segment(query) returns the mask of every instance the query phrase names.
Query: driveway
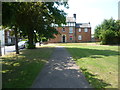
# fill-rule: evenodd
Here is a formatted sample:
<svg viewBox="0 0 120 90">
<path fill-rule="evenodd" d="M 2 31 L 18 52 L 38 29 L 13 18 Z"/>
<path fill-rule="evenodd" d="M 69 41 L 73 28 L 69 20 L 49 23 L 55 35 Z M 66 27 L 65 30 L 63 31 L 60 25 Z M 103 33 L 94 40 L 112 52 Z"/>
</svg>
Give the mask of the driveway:
<svg viewBox="0 0 120 90">
<path fill-rule="evenodd" d="M 84 76 L 80 71 L 79 68 L 72 59 L 71 55 L 70 55 L 64 47 L 56 47 L 54 52 L 50 59 L 43 69 L 39 74 L 38 76 L 34 82 L 32 86 L 32 88 L 89 88 L 91 87 Z"/>
<path fill-rule="evenodd" d="M 11 46 L 7 46 L 3 47 L 3 45 L 1 49 L 2 55 L 12 52 L 15 52 L 15 45 Z M 36 43 L 36 46 L 39 46 L 39 43 Z M 19 49 L 22 50 L 24 49 Z"/>
</svg>

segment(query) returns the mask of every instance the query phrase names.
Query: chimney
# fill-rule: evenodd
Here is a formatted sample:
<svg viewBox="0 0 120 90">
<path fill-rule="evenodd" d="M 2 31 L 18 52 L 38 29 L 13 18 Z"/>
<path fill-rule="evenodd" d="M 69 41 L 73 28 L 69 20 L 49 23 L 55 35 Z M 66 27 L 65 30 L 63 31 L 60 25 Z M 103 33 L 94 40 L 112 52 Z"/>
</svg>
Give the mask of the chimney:
<svg viewBox="0 0 120 90">
<path fill-rule="evenodd" d="M 76 14 L 73 14 L 73 16 L 76 20 Z"/>
</svg>

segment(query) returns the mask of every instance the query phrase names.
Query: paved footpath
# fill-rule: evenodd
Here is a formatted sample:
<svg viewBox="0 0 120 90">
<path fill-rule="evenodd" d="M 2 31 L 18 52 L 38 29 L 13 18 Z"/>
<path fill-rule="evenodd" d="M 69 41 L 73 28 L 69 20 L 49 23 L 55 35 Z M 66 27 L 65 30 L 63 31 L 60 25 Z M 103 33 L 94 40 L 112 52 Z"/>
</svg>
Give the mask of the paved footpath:
<svg viewBox="0 0 120 90">
<path fill-rule="evenodd" d="M 70 55 L 64 47 L 56 47 L 56 48 L 48 63 L 47 63 L 34 82 L 32 86 L 32 88 L 89 88 L 91 87 L 88 83 L 83 75 L 79 70 L 79 68 L 72 59 Z"/>
</svg>

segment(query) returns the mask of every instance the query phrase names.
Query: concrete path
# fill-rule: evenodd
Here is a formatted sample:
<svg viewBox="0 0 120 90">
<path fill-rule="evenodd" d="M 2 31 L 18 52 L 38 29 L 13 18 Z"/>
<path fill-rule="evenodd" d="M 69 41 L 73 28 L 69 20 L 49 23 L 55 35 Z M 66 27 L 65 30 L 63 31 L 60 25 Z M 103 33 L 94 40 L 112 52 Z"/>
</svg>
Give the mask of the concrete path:
<svg viewBox="0 0 120 90">
<path fill-rule="evenodd" d="M 83 75 L 79 70 L 79 68 L 72 59 L 70 55 L 64 47 L 56 47 L 56 48 L 48 63 L 47 63 L 34 82 L 32 86 L 32 88 L 90 88 L 90 86 Z"/>
</svg>

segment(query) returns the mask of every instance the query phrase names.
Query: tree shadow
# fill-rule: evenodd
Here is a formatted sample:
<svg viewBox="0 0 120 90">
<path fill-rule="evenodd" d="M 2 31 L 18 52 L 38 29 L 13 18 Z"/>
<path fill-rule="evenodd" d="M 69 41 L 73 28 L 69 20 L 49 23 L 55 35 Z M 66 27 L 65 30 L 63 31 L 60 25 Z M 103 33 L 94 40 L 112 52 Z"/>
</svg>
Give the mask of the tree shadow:
<svg viewBox="0 0 120 90">
<path fill-rule="evenodd" d="M 99 50 L 95 49 L 81 48 L 67 48 L 70 52 L 76 61 L 77 60 L 81 58 L 87 57 L 94 58 L 103 58 L 105 56 L 115 56 L 119 55 L 119 52 L 110 50 Z M 78 52 L 79 52 L 79 53 L 78 54 Z"/>
<path fill-rule="evenodd" d="M 42 72 L 40 73 L 40 77 L 37 78 L 36 82 L 39 81 L 36 85 L 36 83 L 33 84 L 33 88 L 39 87 L 42 88 L 48 88 L 53 87 L 58 88 L 62 87 L 77 88 L 83 87 L 84 88 L 90 88 L 89 83 L 88 85 L 85 78 L 86 77 L 88 80 L 88 81 L 93 83 L 97 85 L 96 86 L 95 88 L 104 88 L 108 86 L 110 86 L 110 84 L 105 82 L 104 80 L 96 78 L 97 75 L 95 75 L 89 72 L 85 69 L 81 69 L 85 75 L 86 76 L 84 77 L 81 72 L 80 74 L 79 67 L 76 66 L 75 62 L 71 61 L 71 56 L 66 54 L 65 55 L 66 51 L 65 49 L 56 48 L 56 53 L 53 54 L 52 57 L 46 65 L 46 66 Z M 75 48 L 73 48 L 77 50 L 79 49 Z M 88 56 L 87 54 L 86 56 Z M 59 76 L 60 74 L 60 78 Z"/>
<path fill-rule="evenodd" d="M 26 50 L 22 50 L 18 58 L 18 56 L 17 56 L 5 58 L 0 58 L 2 59 L 4 63 L 3 64 L 3 70 L 5 70 L 5 72 L 3 74 L 3 82 L 5 86 L 4 80 L 6 83 L 6 81 L 10 83 L 13 82 L 18 82 L 23 80 L 18 80 L 21 79 L 25 79 L 22 81 L 26 80 L 27 79 L 23 76 L 28 75 L 28 76 L 30 75 L 29 72 L 31 71 L 29 67 L 27 73 L 23 71 L 22 72 L 22 68 L 26 68 L 22 66 L 26 65 L 24 64 L 29 65 L 33 63 L 40 63 L 45 62 L 41 60 L 48 60 L 48 61 L 49 62 L 52 62 L 50 61 L 48 59 L 50 56 L 50 54 L 49 54 L 53 48 L 36 48 L 38 49 Z M 58 73 L 58 74 L 63 75 L 66 79 L 71 78 L 75 79 L 80 77 L 79 76 L 79 75 L 78 71 L 75 69 L 70 69 L 70 67 L 72 67 L 71 64 L 72 66 L 71 62 L 68 69 L 66 69 L 66 64 L 69 63 L 69 59 L 65 62 L 66 61 L 61 61 L 61 59 L 63 55 L 62 56 L 58 56 L 54 55 L 55 59 L 57 58 L 59 61 L 60 62 L 55 62 L 54 60 L 52 61 L 54 63 L 51 63 L 53 67 L 50 66 L 49 66 L 50 64 L 48 63 L 49 65 L 48 64 L 48 69 L 50 67 L 50 71 L 49 72 L 47 71 L 43 76 L 46 74 L 48 74 L 50 78 L 53 77 L 52 71 L 54 73 L 56 73 L 55 71 L 59 72 Z M 67 48 L 75 51 L 77 50 L 77 52 L 79 51 L 80 53 L 72 52 L 74 53 L 74 57 L 76 57 L 76 59 L 82 58 L 85 57 L 98 58 L 102 58 L 103 55 L 104 56 L 113 56 L 118 55 L 118 53 L 117 51 L 105 50 L 89 49 L 83 48 L 85 49 L 81 48 Z M 99 86 L 96 85 L 96 88 L 106 88 L 104 87 L 109 86 L 111 85 L 107 83 L 102 80 L 101 80 L 95 77 L 97 76 L 89 72 L 85 69 L 81 68 L 81 70 L 82 70 L 84 74 L 85 72 L 85 77 L 89 79 L 89 80 L 87 81 L 92 82 L 95 84 L 97 83 Z M 15 74 L 18 74 L 22 76 L 21 78 L 17 77 L 15 77 Z M 68 72 L 66 71 L 71 71 L 73 74 L 68 73 L 65 73 L 65 71 Z M 64 51 L 60 51 L 60 49 L 57 51 L 61 53 L 58 54 L 65 52 Z M 78 76 L 75 76 L 73 75 L 75 74 L 78 75 Z M 43 51 L 46 51 L 46 53 L 43 53 Z M 12 85 L 14 86 L 15 83 Z M 54 77 L 57 78 L 57 77 L 58 76 Z M 52 78 L 53 80 L 55 79 L 53 78 Z M 30 53 L 33 52 L 32 54 Z M 78 55 L 81 54 L 80 56 Z M 102 56 L 100 56 L 101 54 Z M 17 81 L 14 81 L 15 80 Z"/>
<path fill-rule="evenodd" d="M 2 63 L 2 74 L 3 88 L 14 88 L 25 87 L 25 86 L 22 82 L 30 81 L 36 79 L 33 77 L 37 77 L 34 75 L 37 75 L 40 71 L 44 65 L 50 55 L 50 52 L 51 54 L 53 48 L 36 48 L 38 49 L 25 50 L 21 50 L 19 55 L 13 54 L 11 54 L 5 57 L 0 57 L 0 63 Z M 32 74 L 31 70 L 34 70 L 34 74 Z M 28 86 L 31 86 L 29 85 L 33 84 L 28 82 Z M 15 83 L 20 83 L 21 82 L 21 84 L 17 84 Z"/>
<path fill-rule="evenodd" d="M 93 88 L 104 88 L 108 86 L 110 86 L 112 85 L 108 83 L 101 79 L 99 79 L 96 77 L 98 76 L 91 73 L 86 69 L 84 68 L 80 68 L 85 76 L 88 82 L 93 86 L 95 87 Z"/>
</svg>

